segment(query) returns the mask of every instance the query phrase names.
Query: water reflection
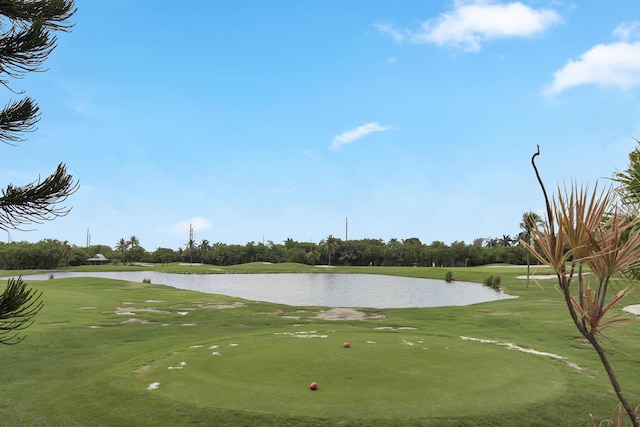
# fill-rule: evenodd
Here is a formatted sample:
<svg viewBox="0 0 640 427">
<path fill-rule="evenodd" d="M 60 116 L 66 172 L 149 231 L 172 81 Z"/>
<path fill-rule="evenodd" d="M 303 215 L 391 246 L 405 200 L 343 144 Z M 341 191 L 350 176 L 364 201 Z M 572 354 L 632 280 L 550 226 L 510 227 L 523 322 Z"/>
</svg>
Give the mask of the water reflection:
<svg viewBox="0 0 640 427">
<path fill-rule="evenodd" d="M 264 301 L 299 306 L 398 308 L 452 306 L 459 306 L 505 299 L 514 297 L 479 284 L 460 282 L 447 283 L 439 280 L 364 274 L 307 273 L 271 274 L 173 274 L 151 271 L 147 272 L 54 272 L 54 278 L 77 277 L 97 277 L 139 282 L 148 279 L 154 284 L 161 284 L 181 289 L 232 296 L 257 301 Z M 25 280 L 45 280 L 49 278 L 49 274 L 24 276 Z"/>
</svg>

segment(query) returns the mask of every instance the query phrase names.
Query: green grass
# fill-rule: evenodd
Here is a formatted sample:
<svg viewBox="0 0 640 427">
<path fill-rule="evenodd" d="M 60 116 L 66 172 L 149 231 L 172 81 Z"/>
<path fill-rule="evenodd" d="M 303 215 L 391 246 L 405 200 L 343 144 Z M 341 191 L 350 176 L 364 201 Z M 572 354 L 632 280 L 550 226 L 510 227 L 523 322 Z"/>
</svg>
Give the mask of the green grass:
<svg viewBox="0 0 640 427">
<path fill-rule="evenodd" d="M 456 280 L 482 282 L 488 275 L 500 275 L 503 288 L 520 298 L 462 307 L 374 310 L 385 318 L 357 321 L 329 321 L 314 317 L 323 307 L 294 307 L 180 290 L 159 285 L 90 278 L 56 279 L 30 283 L 44 293 L 45 306 L 20 345 L 0 347 L 0 384 L 0 425 L 50 426 L 265 425 L 355 425 L 502 426 L 525 425 L 589 426 L 589 412 L 599 419 L 609 418 L 617 402 L 594 351 L 580 340 L 552 280 L 541 280 L 527 288 L 519 278 L 527 269 L 496 265 L 492 268 L 337 267 L 331 271 L 343 273 L 369 273 L 441 278 L 451 269 Z M 624 389 L 633 404 L 640 404 L 638 323 L 608 331 L 605 345 Z M 168 265 L 153 270 L 179 272 L 310 272 L 327 268 L 288 264 L 252 264 L 228 267 Z M 507 349 L 506 342 L 564 357 L 560 359 Z M 115 314 L 117 308 L 155 309 L 130 315 Z M 463 340 L 460 336 L 491 340 L 497 343 Z M 625 303 L 640 303 L 637 291 Z M 311 381 L 318 381 L 318 391 L 309 391 Z M 108 270 L 114 266 L 98 266 L 92 270 Z M 118 266 L 120 270 L 149 268 Z M 151 383 L 159 383 L 158 389 L 148 390 Z M 244 304 L 235 308 L 228 307 L 236 301 Z M 582 368 L 578 372 L 567 361 Z M 536 268 L 537 275 L 549 272 Z M 341 347 L 348 340 L 352 348 Z M 130 322 L 132 318 L 149 323 Z"/>
</svg>

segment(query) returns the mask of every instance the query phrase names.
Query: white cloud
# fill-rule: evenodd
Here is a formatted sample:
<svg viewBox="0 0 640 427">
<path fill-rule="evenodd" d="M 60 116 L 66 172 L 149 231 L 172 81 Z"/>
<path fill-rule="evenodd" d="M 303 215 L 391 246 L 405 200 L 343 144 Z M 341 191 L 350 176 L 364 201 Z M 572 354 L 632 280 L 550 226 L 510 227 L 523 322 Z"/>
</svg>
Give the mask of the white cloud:
<svg viewBox="0 0 640 427">
<path fill-rule="evenodd" d="M 189 230 L 192 225 L 194 232 L 211 229 L 213 224 L 205 218 L 197 216 L 199 217 L 194 217 L 189 220 L 182 220 L 177 223 L 168 229 L 166 230 L 170 233 L 178 235 L 183 235 L 188 236 Z"/>
<path fill-rule="evenodd" d="M 571 60 L 562 68 L 554 73 L 553 81 L 545 89 L 546 95 L 556 95 L 569 88 L 587 84 L 594 84 L 617 87 L 626 90 L 640 85 L 640 42 L 629 43 L 624 41 L 607 44 L 599 44 L 584 53 L 576 60 Z"/>
<path fill-rule="evenodd" d="M 333 139 L 329 148 L 333 150 L 337 150 L 341 148 L 341 146 L 349 144 L 371 133 L 385 131 L 392 129 L 392 126 L 386 126 L 380 125 L 377 121 L 365 124 L 344 132 Z"/>
<path fill-rule="evenodd" d="M 476 52 L 480 50 L 482 42 L 495 39 L 519 37 L 531 37 L 543 32 L 552 25 L 559 23 L 562 19 L 558 13 L 551 9 L 534 9 L 519 2 L 514 2 L 503 4 L 488 0 L 455 0 L 453 11 L 441 14 L 438 18 L 424 22 L 419 30 L 413 31 L 397 29 L 390 25 L 385 23 L 375 25 L 378 30 L 390 36 L 399 42 L 406 41 L 419 44 L 432 43 L 441 46 L 448 46 L 467 51 Z"/>
</svg>

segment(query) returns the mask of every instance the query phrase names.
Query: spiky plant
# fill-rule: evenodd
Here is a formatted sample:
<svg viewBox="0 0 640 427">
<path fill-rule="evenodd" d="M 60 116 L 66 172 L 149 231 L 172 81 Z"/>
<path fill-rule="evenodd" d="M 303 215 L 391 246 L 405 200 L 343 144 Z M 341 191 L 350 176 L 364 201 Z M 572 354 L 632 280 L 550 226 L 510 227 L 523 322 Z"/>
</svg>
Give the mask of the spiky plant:
<svg viewBox="0 0 640 427">
<path fill-rule="evenodd" d="M 640 217 L 628 214 L 622 209 L 616 206 L 615 193 L 612 189 L 599 190 L 597 184 L 593 192 L 573 184 L 568 188 L 559 188 L 554 200 L 550 200 L 535 163 L 536 156 L 540 154 L 539 149 L 532 157 L 532 164 L 544 195 L 547 213 L 546 222 L 535 226 L 532 233 L 537 243 L 535 247 L 525 242 L 525 246 L 538 260 L 551 266 L 558 278 L 558 284 L 572 320 L 583 337 L 590 343 L 597 353 L 619 400 L 634 426 L 639 426 L 637 411 L 629 403 L 622 391 L 614 371 L 599 340 L 602 329 L 632 318 L 617 316 L 604 320 L 610 309 L 627 295 L 628 289 L 621 290 L 614 297 L 608 297 L 612 282 L 617 277 L 622 277 L 637 268 L 640 257 Z M 571 285 L 577 281 L 577 297 L 572 293 Z M 593 274 L 585 277 L 584 266 Z"/>
</svg>

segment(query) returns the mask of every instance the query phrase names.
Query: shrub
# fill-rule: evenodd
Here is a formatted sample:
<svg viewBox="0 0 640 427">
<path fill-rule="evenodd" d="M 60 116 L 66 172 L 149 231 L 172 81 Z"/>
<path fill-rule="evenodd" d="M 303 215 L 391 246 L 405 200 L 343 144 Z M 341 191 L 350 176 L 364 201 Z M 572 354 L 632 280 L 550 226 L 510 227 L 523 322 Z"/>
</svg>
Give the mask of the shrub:
<svg viewBox="0 0 640 427">
<path fill-rule="evenodd" d="M 449 283 L 455 280 L 454 277 L 454 275 L 452 271 L 447 271 L 447 274 L 446 272 L 444 280 Z"/>
<path fill-rule="evenodd" d="M 497 290 L 501 289 L 500 288 L 501 282 L 501 277 L 498 275 L 491 275 L 486 278 L 485 277 L 484 283 L 485 285 Z"/>
<path fill-rule="evenodd" d="M 151 280 L 147 278 L 144 278 L 142 282 L 146 284 L 151 284 Z"/>
<path fill-rule="evenodd" d="M 50 280 L 54 279 L 54 275 L 52 274 L 49 275 L 49 280 Z"/>
</svg>

